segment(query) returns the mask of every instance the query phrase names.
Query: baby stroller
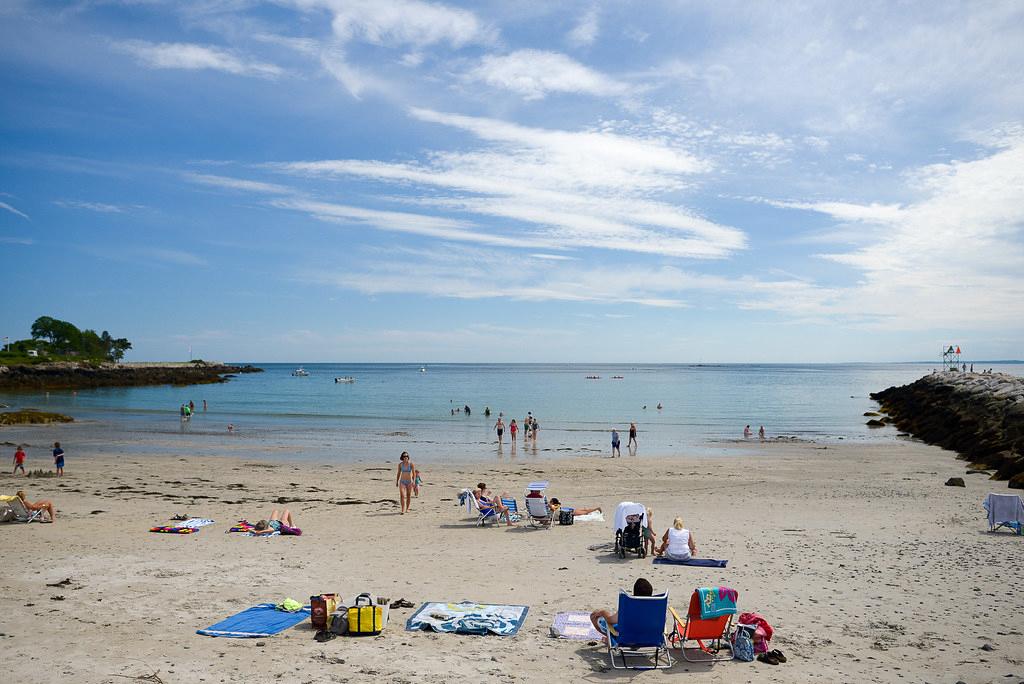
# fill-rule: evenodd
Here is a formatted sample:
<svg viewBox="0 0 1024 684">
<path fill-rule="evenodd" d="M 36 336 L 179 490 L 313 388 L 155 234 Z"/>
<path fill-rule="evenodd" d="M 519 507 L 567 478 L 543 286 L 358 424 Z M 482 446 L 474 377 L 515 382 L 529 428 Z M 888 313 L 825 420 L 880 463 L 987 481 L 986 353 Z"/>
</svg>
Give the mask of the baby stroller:
<svg viewBox="0 0 1024 684">
<path fill-rule="evenodd" d="M 623 502 L 618 505 L 615 515 L 615 552 L 619 557 L 625 559 L 627 552 L 634 553 L 640 558 L 646 558 L 646 551 L 644 547 L 643 530 L 646 514 L 646 508 L 641 504 L 630 502 Z"/>
</svg>

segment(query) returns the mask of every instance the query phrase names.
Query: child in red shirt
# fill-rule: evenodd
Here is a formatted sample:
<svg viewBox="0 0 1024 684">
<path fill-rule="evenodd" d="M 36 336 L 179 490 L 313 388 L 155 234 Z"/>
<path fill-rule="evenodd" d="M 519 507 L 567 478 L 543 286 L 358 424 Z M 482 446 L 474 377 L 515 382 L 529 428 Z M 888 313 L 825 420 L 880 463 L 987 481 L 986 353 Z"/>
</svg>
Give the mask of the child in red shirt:
<svg viewBox="0 0 1024 684">
<path fill-rule="evenodd" d="M 17 471 L 20 467 L 23 475 L 27 474 L 25 473 L 24 463 L 26 455 L 21 444 L 18 446 L 14 455 L 14 470 L 12 471 L 12 475 L 17 473 Z"/>
</svg>

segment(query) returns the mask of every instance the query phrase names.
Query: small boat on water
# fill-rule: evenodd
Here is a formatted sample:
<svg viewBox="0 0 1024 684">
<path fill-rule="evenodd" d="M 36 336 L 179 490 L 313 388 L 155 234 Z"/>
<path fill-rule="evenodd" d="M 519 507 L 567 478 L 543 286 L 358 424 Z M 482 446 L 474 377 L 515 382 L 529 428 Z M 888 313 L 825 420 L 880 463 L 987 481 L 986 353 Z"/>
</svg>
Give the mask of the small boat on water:
<svg viewBox="0 0 1024 684">
<path fill-rule="evenodd" d="M 299 377 L 308 377 L 309 373 L 302 367 L 299 367 L 291 373 L 292 376 Z"/>
<path fill-rule="evenodd" d="M 426 367 L 424 366 L 419 369 L 420 374 L 421 373 L 426 373 L 427 371 Z"/>
<path fill-rule="evenodd" d="M 592 380 L 601 379 L 601 376 L 595 375 L 589 375 L 584 377 L 586 378 L 584 379 Z"/>
<path fill-rule="evenodd" d="M 624 379 L 624 376 L 620 375 L 616 375 L 612 376 L 612 379 Z"/>
<path fill-rule="evenodd" d="M 355 378 L 350 376 L 344 376 L 342 377 L 335 377 L 334 379 L 335 383 L 340 383 L 350 384 L 355 382 Z"/>
</svg>

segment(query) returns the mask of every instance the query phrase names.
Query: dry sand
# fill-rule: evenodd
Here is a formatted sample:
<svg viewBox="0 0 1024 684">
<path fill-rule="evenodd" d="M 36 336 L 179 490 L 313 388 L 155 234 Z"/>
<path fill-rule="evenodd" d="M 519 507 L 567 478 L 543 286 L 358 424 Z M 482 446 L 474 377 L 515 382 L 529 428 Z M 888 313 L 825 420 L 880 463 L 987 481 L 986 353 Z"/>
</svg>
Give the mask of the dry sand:
<svg viewBox="0 0 1024 684">
<path fill-rule="evenodd" d="M 866 445 L 765 444 L 754 456 L 543 460 L 527 457 L 520 460 L 424 468 L 426 484 L 410 515 L 397 514 L 393 464 L 319 465 L 191 456 L 123 458 L 70 451 L 64 480 L 0 477 L 0 490 L 27 489 L 30 498 L 53 498 L 58 508 L 57 524 L 0 525 L 4 569 L 0 581 L 0 644 L 7 681 L 123 682 L 156 672 L 163 682 L 260 682 L 627 681 L 638 675 L 607 671 L 607 655 L 596 645 L 551 639 L 547 633 L 555 612 L 613 606 L 617 589 L 644 575 L 682 609 L 695 586 L 726 585 L 738 589 L 740 609 L 761 612 L 777 630 L 772 645 L 790 656 L 786 665 L 727 662 L 710 667 L 679 662 L 668 673 L 693 682 L 1024 682 L 1024 539 L 987 532 L 981 501 L 986 493 L 1006 486 L 971 474 L 964 489 L 942 486 L 948 476 L 964 475 L 964 465 L 947 452 L 912 442 Z M 212 639 L 194 632 L 256 602 L 301 599 L 328 590 L 350 597 L 365 590 L 414 602 L 460 599 L 531 606 L 523 629 L 513 638 L 406 633 L 403 624 L 413 609 L 395 610 L 383 636 L 316 643 L 307 622 L 269 640 Z M 570 504 L 604 507 L 608 523 L 584 523 L 547 530 L 478 528 L 453 501 L 458 489 L 484 479 L 492 488 L 522 495 L 523 485 L 538 477 L 552 481 L 551 494 Z M 588 550 L 589 545 L 612 542 L 611 513 L 618 501 L 632 499 L 653 507 L 656 528 L 663 530 L 675 515 L 682 515 L 699 543 L 700 555 L 730 560 L 727 570 L 664 566 Z M 277 497 L 286 497 L 304 536 L 257 539 L 223 533 L 234 519 L 267 517 Z M 157 535 L 146 531 L 180 511 L 218 521 L 194 536 Z M 660 682 L 664 674 L 646 673 L 642 678 Z M 71 586 L 47 587 L 69 577 Z"/>
</svg>

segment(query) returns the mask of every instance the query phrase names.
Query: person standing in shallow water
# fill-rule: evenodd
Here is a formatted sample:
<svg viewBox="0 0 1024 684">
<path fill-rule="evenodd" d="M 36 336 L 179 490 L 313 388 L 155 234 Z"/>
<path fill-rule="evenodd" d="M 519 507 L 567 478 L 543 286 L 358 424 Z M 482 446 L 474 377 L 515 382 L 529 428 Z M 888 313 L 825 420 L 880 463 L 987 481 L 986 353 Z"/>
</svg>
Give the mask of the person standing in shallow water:
<svg viewBox="0 0 1024 684">
<path fill-rule="evenodd" d="M 748 424 L 744 429 L 743 434 L 744 438 L 747 439 L 751 438 L 752 434 L 751 428 Z"/>
<path fill-rule="evenodd" d="M 401 515 L 410 510 L 411 504 L 411 496 L 415 485 L 416 471 L 416 466 L 412 463 L 408 452 L 402 452 L 398 466 L 396 476 L 396 486 L 399 487 Z"/>
<path fill-rule="evenodd" d="M 617 429 L 613 428 L 611 432 L 611 441 L 612 455 L 613 459 L 617 454 L 621 458 L 620 443 L 620 437 Z"/>
<path fill-rule="evenodd" d="M 763 425 L 761 425 L 758 432 L 759 438 L 762 441 L 764 441 L 766 437 L 765 436 L 765 430 Z"/>
<path fill-rule="evenodd" d="M 496 432 L 499 445 L 503 444 L 503 437 L 505 425 L 501 417 L 499 417 L 494 427 Z"/>
<path fill-rule="evenodd" d="M 513 446 L 515 446 L 518 429 L 517 423 L 515 419 L 513 418 L 510 423 L 509 426 L 510 439 Z"/>
<path fill-rule="evenodd" d="M 638 446 L 637 437 L 637 427 L 635 422 L 631 422 L 630 424 L 628 441 L 627 448 L 634 447 Z"/>
</svg>

